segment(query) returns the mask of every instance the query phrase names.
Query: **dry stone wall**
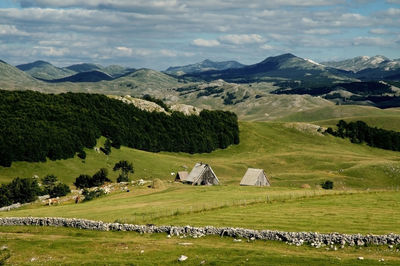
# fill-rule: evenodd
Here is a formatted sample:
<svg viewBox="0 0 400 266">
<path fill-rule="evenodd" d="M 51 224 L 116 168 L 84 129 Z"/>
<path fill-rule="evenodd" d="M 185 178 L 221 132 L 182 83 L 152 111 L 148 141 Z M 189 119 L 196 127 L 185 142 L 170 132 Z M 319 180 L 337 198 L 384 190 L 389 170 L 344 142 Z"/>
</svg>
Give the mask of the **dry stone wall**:
<svg viewBox="0 0 400 266">
<path fill-rule="evenodd" d="M 201 237 L 209 235 L 218 235 L 222 237 L 244 238 L 250 240 L 268 240 L 281 241 L 299 246 L 304 244 L 308 244 L 315 247 L 338 245 L 342 247 L 347 246 L 386 245 L 392 246 L 395 245 L 400 245 L 400 235 L 396 234 L 378 235 L 344 234 L 335 233 L 323 234 L 315 232 L 288 232 L 272 230 L 254 230 L 241 228 L 225 227 L 218 228 L 211 226 L 200 227 L 182 226 L 166 226 L 144 225 L 139 225 L 115 223 L 107 223 L 100 221 L 96 221 L 83 219 L 67 218 L 43 217 L 9 217 L 5 218 L 0 218 L 0 226 L 49 226 L 74 228 L 90 230 L 107 231 L 130 231 L 140 233 L 164 233 L 174 236 Z"/>
</svg>

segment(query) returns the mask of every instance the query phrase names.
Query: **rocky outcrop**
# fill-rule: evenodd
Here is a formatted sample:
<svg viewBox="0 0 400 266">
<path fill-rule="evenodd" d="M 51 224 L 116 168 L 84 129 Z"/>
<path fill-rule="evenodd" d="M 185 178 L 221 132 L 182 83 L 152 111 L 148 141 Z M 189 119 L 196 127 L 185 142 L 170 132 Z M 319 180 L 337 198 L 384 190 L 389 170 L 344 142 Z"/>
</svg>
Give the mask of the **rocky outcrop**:
<svg viewBox="0 0 400 266">
<path fill-rule="evenodd" d="M 281 241 L 299 246 L 304 244 L 308 244 L 315 247 L 338 245 L 342 247 L 347 246 L 387 245 L 391 246 L 400 244 L 400 235 L 396 234 L 378 235 L 344 234 L 335 233 L 323 234 L 315 232 L 288 232 L 272 230 L 254 230 L 241 228 L 225 227 L 218 228 L 211 226 L 200 227 L 184 226 L 167 226 L 145 225 L 139 225 L 115 223 L 107 223 L 100 221 L 96 221 L 83 219 L 67 218 L 37 217 L 8 217 L 6 218 L 0 218 L 0 226 L 45 226 L 66 227 L 90 230 L 107 231 L 130 231 L 140 233 L 164 233 L 174 236 L 201 237 L 209 235 L 218 235 L 222 237 L 244 238 L 250 240 L 270 240 Z"/>
</svg>

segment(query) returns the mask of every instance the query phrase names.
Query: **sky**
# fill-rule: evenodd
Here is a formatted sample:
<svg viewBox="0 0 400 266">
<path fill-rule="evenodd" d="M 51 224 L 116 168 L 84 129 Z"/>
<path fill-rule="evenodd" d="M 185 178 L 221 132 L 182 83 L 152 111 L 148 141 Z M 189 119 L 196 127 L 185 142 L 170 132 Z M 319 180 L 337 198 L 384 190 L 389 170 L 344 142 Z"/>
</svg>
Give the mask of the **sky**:
<svg viewBox="0 0 400 266">
<path fill-rule="evenodd" d="M 41 60 L 47 61 L 57 66 L 64 66 L 85 62 L 106 65 L 115 64 L 137 68 L 144 67 L 163 70 L 170 66 L 184 65 L 210 59 L 214 61 L 235 60 L 245 64 L 251 64 L 259 62 L 270 56 L 289 53 L 319 62 L 345 59 L 363 55 L 372 56 L 381 54 L 391 59 L 400 58 L 400 0 L 267 0 L 133 0 L 0 0 L 0 59 L 14 65 Z"/>
</svg>

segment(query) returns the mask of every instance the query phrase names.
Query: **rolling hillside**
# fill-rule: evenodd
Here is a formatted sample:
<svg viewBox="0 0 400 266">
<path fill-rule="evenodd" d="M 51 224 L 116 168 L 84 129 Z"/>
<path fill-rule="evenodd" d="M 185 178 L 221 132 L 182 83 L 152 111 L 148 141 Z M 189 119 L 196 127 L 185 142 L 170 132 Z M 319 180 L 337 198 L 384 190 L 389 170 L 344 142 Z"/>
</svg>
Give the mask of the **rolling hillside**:
<svg viewBox="0 0 400 266">
<path fill-rule="evenodd" d="M 13 66 L 5 62 L 0 60 L 0 88 L 7 89 L 17 89 L 21 88 L 30 89 L 40 90 L 39 87 L 41 87 L 43 84 L 24 72 Z"/>
<path fill-rule="evenodd" d="M 241 143 L 223 150 L 219 150 L 208 154 L 200 154 L 192 155 L 181 153 L 151 153 L 122 147 L 118 150 L 114 148 L 109 156 L 86 149 L 87 157 L 84 163 L 78 158 L 40 163 L 16 162 L 10 168 L 0 167 L 0 182 L 8 181 L 17 176 L 23 177 L 36 175 L 41 176 L 52 173 L 70 185 L 78 175 L 83 173 L 92 174 L 101 167 L 107 167 L 112 174 L 111 169 L 116 162 L 122 159 L 127 159 L 133 161 L 135 168 L 134 179 L 147 179 L 160 178 L 164 180 L 172 180 L 170 173 L 190 168 L 198 161 L 210 163 L 223 185 L 230 184 L 238 184 L 247 167 L 264 168 L 271 179 L 273 186 L 296 187 L 306 183 L 314 186 L 326 179 L 332 179 L 338 187 L 368 188 L 385 188 L 399 185 L 400 179 L 399 173 L 391 171 L 392 167 L 398 168 L 398 153 L 369 147 L 364 145 L 352 144 L 348 141 L 330 136 L 320 136 L 316 128 L 307 124 L 289 123 L 266 123 L 242 122 L 240 125 Z M 116 173 L 111 175 L 113 180 L 117 177 Z M 97 146 L 102 145 L 104 138 Z"/>
<path fill-rule="evenodd" d="M 165 72 L 166 73 L 175 75 L 180 76 L 186 74 L 198 73 L 201 72 L 213 70 L 219 70 L 232 69 L 244 67 L 245 65 L 235 61 L 231 61 L 215 62 L 207 59 L 203 61 L 198 63 L 182 66 L 169 67 Z"/>
<path fill-rule="evenodd" d="M 64 68 L 59 68 L 47 62 L 43 61 L 34 61 L 36 62 L 15 66 L 19 69 L 27 73 L 33 77 L 38 79 L 45 80 L 51 80 L 64 78 L 68 76 L 74 75 L 76 72 L 72 70 Z"/>
<path fill-rule="evenodd" d="M 334 61 L 321 63 L 327 66 L 354 72 L 354 77 L 364 80 L 368 81 L 373 80 L 399 80 L 400 76 L 400 60 L 391 60 L 387 57 L 380 55 L 371 57 L 367 56 L 361 56 L 341 61 Z"/>
<path fill-rule="evenodd" d="M 237 69 L 229 69 L 218 71 L 208 71 L 195 74 L 189 74 L 184 76 L 189 78 L 193 77 L 210 81 L 210 80 L 223 79 L 232 82 L 245 83 L 265 81 L 269 81 L 282 82 L 286 80 L 296 80 L 306 84 L 313 84 L 314 86 L 318 86 L 318 84 L 329 84 L 335 81 L 349 81 L 353 80 L 346 71 L 328 67 L 309 60 L 298 57 L 292 54 L 283 54 L 281 55 L 267 58 L 263 61 L 259 63 L 242 67 Z"/>
</svg>

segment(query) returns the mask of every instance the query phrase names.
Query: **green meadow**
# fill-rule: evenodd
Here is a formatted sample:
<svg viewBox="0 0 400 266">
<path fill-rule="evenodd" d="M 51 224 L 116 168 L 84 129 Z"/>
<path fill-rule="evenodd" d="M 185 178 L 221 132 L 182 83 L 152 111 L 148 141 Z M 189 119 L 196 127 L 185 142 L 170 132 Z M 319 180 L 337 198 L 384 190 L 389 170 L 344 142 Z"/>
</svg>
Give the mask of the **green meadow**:
<svg viewBox="0 0 400 266">
<path fill-rule="evenodd" d="M 1 227 L 0 245 L 7 245 L 11 255 L 7 263 L 22 265 L 75 265 L 79 264 L 94 265 L 178 265 L 182 264 L 189 265 L 322 265 L 383 265 L 379 260 L 384 259 L 384 265 L 399 265 L 400 261 L 398 253 L 385 247 L 367 247 L 360 249 L 350 248 L 340 249 L 336 251 L 328 251 L 323 248 L 317 249 L 306 246 L 299 247 L 287 245 L 283 243 L 258 241 L 252 242 L 233 242 L 232 238 L 209 237 L 194 239 L 167 238 L 165 234 L 142 235 L 129 232 L 105 232 L 85 231 L 77 229 L 57 228 L 22 227 Z M 184 262 L 177 262 L 180 255 L 185 255 L 189 258 Z M 357 257 L 364 257 L 363 261 L 358 260 Z"/>
<path fill-rule="evenodd" d="M 81 174 L 93 174 L 102 167 L 108 168 L 112 180 L 116 179 L 118 173 L 112 172 L 113 165 L 120 160 L 127 160 L 133 162 L 135 168 L 135 172 L 132 178 L 149 180 L 159 178 L 165 181 L 175 180 L 172 174 L 186 169 L 190 170 L 196 162 L 210 163 L 222 185 L 230 185 L 237 186 L 248 167 L 263 168 L 270 178 L 273 187 L 299 188 L 302 184 L 308 184 L 312 187 L 316 187 L 323 181 L 329 179 L 333 181 L 338 189 L 363 188 L 395 189 L 400 183 L 400 178 L 399 174 L 400 160 L 398 153 L 356 144 L 351 144 L 348 140 L 320 134 L 305 123 L 301 129 L 286 123 L 276 122 L 240 122 L 240 144 L 206 154 L 166 153 L 168 152 L 153 153 L 122 147 L 118 149 L 113 149 L 109 157 L 93 150 L 86 150 L 88 156 L 84 162 L 76 156 L 72 159 L 52 161 L 42 163 L 14 162 L 10 168 L 0 167 L 0 182 L 7 182 L 16 177 L 28 177 L 36 175 L 42 177 L 48 174 L 55 174 L 61 180 L 70 185 Z M 101 146 L 104 139 L 100 139 L 98 146 Z"/>
<path fill-rule="evenodd" d="M 337 106 L 326 109 L 308 111 L 300 117 L 290 117 L 280 122 L 240 122 L 240 144 L 207 154 L 153 153 L 123 147 L 114 150 L 107 156 L 92 149 L 86 150 L 87 158 L 83 161 L 77 157 L 69 159 L 36 163 L 16 162 L 9 168 L 0 167 L 0 182 L 8 182 L 16 177 L 44 176 L 48 174 L 54 174 L 73 188 L 73 181 L 81 174 L 94 174 L 99 168 L 108 168 L 112 181 L 116 180 L 118 173 L 112 171 L 114 164 L 120 160 L 132 161 L 136 172 L 129 177 L 134 180 L 152 180 L 159 177 L 164 185 L 156 189 L 129 184 L 127 188 L 92 201 L 76 204 L 71 200 L 56 206 L 47 206 L 43 203 L 36 203 L 8 212 L 0 212 L 0 217 L 23 216 L 71 217 L 124 223 L 168 225 L 216 226 L 220 227 L 229 226 L 259 229 L 375 234 L 400 233 L 400 153 L 352 143 L 348 140 L 321 134 L 317 126 L 334 126 L 340 118 L 349 121 L 362 120 L 371 125 L 400 131 L 399 109 L 382 110 L 366 107 Z M 296 247 L 276 242 L 235 242 L 230 238 L 209 237 L 194 239 L 167 238 L 165 234 L 146 235 L 124 232 L 91 232 L 67 228 L 0 227 L 0 246 L 7 245 L 11 255 L 7 262 L 14 264 L 116 264 L 161 265 L 178 263 L 177 258 L 183 254 L 189 257 L 186 264 L 200 264 L 203 260 L 206 265 L 234 264 L 268 265 L 327 265 L 382 264 L 379 259 L 384 258 L 387 265 L 400 265 L 400 256 L 396 250 L 383 247 L 344 248 L 337 251 L 312 248 L 308 246 Z M 176 172 L 191 169 L 196 162 L 209 163 L 220 180 L 220 186 L 197 187 L 173 182 Z M 272 187 L 243 187 L 238 184 L 248 167 L 263 168 L 271 181 Z M 333 180 L 334 190 L 322 190 L 319 184 L 326 180 Z M 97 147 L 103 146 L 104 138 L 100 138 Z M 342 108 L 342 114 L 336 115 L 337 108 Z M 356 260 L 360 256 L 365 257 L 363 261 Z M 191 242 L 186 246 L 178 243 Z M 300 188 L 307 184 L 310 188 Z"/>
</svg>

